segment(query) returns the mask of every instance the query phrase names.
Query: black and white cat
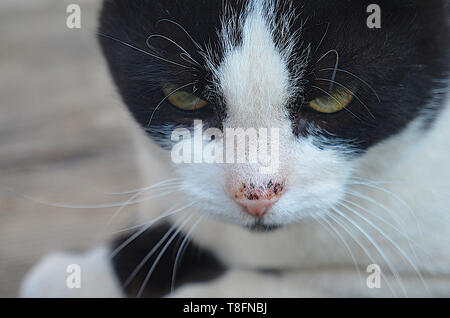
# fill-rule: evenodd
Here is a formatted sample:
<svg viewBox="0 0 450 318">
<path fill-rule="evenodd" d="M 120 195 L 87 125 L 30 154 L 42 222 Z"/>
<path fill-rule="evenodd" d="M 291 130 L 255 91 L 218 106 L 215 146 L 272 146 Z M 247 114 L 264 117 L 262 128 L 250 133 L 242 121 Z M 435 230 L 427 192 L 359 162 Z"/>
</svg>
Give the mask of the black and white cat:
<svg viewBox="0 0 450 318">
<path fill-rule="evenodd" d="M 447 1 L 377 0 L 381 15 L 380 29 L 367 27 L 369 1 L 270 0 L 213 1 L 105 0 L 100 16 L 100 42 L 121 97 L 147 136 L 137 136 L 142 172 L 147 184 L 178 190 L 149 203 L 142 213 L 144 225 L 129 235 L 83 255 L 63 253 L 48 256 L 29 273 L 22 287 L 22 296 L 114 297 L 131 296 L 215 297 L 273 296 L 450 296 L 450 138 L 449 67 L 450 47 L 449 6 Z M 263 143 L 251 144 L 243 154 L 269 146 L 278 153 L 276 169 L 261 171 L 267 162 L 197 160 L 193 163 L 173 163 L 174 148 L 180 146 L 173 137 L 173 131 L 186 131 L 181 146 L 191 141 L 204 148 L 213 145 L 216 157 L 233 136 L 230 129 L 255 130 L 262 128 L 278 132 Z M 83 275 L 82 289 L 70 289 L 66 287 L 67 264 L 80 264 Z M 198 129 L 216 128 L 216 133 L 199 140 L 193 134 Z M 373 286 L 366 281 L 367 276 L 380 273 L 380 286 Z M 230 149 L 237 150 L 239 141 Z"/>
</svg>

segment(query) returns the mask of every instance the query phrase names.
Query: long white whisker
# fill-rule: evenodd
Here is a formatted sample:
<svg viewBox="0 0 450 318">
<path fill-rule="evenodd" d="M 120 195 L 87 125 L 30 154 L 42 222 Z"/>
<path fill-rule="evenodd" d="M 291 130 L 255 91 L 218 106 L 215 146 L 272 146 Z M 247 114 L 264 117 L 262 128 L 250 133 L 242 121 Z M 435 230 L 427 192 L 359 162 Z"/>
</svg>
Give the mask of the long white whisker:
<svg viewBox="0 0 450 318">
<path fill-rule="evenodd" d="M 184 248 L 187 244 L 189 240 L 191 235 L 195 229 L 200 223 L 203 219 L 205 215 L 201 215 L 191 228 L 186 234 L 178 249 L 174 262 L 172 273 L 171 288 L 171 290 L 172 294 L 175 288 L 175 279 L 177 271 L 183 250 Z"/>
<path fill-rule="evenodd" d="M 168 214 L 163 215 L 159 216 L 158 217 L 144 223 L 123 229 L 113 232 L 115 234 L 126 232 L 139 228 L 140 228 L 153 225 L 155 220 L 157 221 L 167 216 L 172 215 L 173 215 L 186 209 L 202 201 L 200 200 L 198 201 L 192 202 L 181 207 L 176 209 L 172 209 L 167 212 Z"/>
<path fill-rule="evenodd" d="M 145 192 L 145 190 L 140 191 L 142 192 L 138 192 L 132 195 L 122 206 L 118 208 L 115 212 L 109 219 L 104 228 L 102 232 L 106 231 L 113 222 L 115 219 L 129 203 L 130 202 L 134 200 Z"/>
<path fill-rule="evenodd" d="M 131 282 L 135 277 L 140 270 L 163 243 L 175 230 L 180 224 L 179 221 L 178 223 L 174 223 L 158 242 L 152 248 L 147 254 L 139 263 L 125 281 L 122 288 L 126 288 Z"/>
<path fill-rule="evenodd" d="M 110 257 L 111 260 L 113 258 L 128 245 L 145 232 L 152 226 L 157 222 L 167 217 L 178 213 L 182 211 L 180 210 L 173 210 L 175 211 L 170 211 L 163 214 L 153 219 L 145 224 L 140 230 L 136 232 L 112 251 L 109 257 Z"/>
<path fill-rule="evenodd" d="M 383 204 L 372 198 L 357 191 L 353 190 L 348 190 L 348 189 L 344 192 L 348 195 L 353 196 L 359 199 L 362 199 L 366 201 L 371 203 L 387 212 L 394 220 L 399 226 L 403 228 L 407 227 L 406 222 L 400 217 L 392 210 Z"/>
<path fill-rule="evenodd" d="M 184 65 L 164 58 L 146 51 L 141 49 L 126 42 L 113 37 L 105 34 L 99 33 L 99 35 L 110 39 L 124 45 L 144 54 L 168 63 L 174 65 L 184 68 L 189 69 L 193 68 L 192 67 Z"/>
<path fill-rule="evenodd" d="M 153 111 L 151 115 L 150 119 L 147 125 L 148 126 L 150 126 L 152 120 L 155 113 L 164 102 L 175 93 L 189 86 L 195 85 L 195 82 L 191 82 L 191 83 L 186 84 L 180 87 L 179 87 L 171 92 L 171 93 L 164 97 L 161 101 L 156 107 Z"/>
<path fill-rule="evenodd" d="M 376 218 L 387 225 L 393 229 L 397 232 L 404 237 L 409 240 L 410 239 L 409 235 L 405 233 L 396 226 L 387 221 L 386 219 L 369 210 L 362 206 L 352 201 L 344 199 L 342 199 L 341 202 L 345 202 L 354 206 L 367 213 L 372 216 Z M 401 226 L 402 225 L 397 222 L 396 221 L 397 225 Z"/>
<path fill-rule="evenodd" d="M 182 53 L 178 56 L 180 56 L 180 58 L 188 63 L 195 65 L 201 68 L 202 66 L 189 55 L 185 54 L 186 53 Z"/>
<path fill-rule="evenodd" d="M 16 190 L 8 189 L 9 191 L 26 199 L 32 201 L 36 203 L 58 208 L 71 209 L 101 209 L 118 207 L 122 207 L 126 201 L 100 204 L 89 204 L 81 205 L 71 204 L 67 204 L 55 202 L 51 202 L 37 199 L 15 191 Z M 127 206 L 133 205 L 145 202 L 149 200 L 155 198 L 152 196 L 141 199 L 132 201 L 127 203 Z M 173 191 L 169 191 L 163 194 L 169 194 Z M 158 194 L 158 196 L 162 195 L 162 194 Z"/>
<path fill-rule="evenodd" d="M 152 49 L 152 47 L 149 42 L 152 38 L 157 37 L 164 39 L 171 43 L 177 47 L 186 54 L 187 57 L 196 65 L 200 67 L 202 66 L 198 63 L 198 62 L 194 60 L 190 54 L 180 45 L 171 39 L 163 35 L 159 34 L 155 34 L 151 35 L 147 38 L 146 43 L 149 48 Z"/>
<path fill-rule="evenodd" d="M 108 229 L 109 227 L 112 223 L 129 203 L 133 201 L 144 193 L 148 191 L 149 190 L 145 189 L 140 192 L 138 192 L 133 195 L 119 208 L 116 211 L 110 218 L 106 225 L 105 224 L 104 230 Z M 153 199 L 162 197 L 171 193 L 172 193 L 180 187 L 175 187 L 175 188 L 172 186 L 168 188 L 166 187 L 158 189 L 159 190 L 173 190 L 171 191 L 167 191 L 156 195 L 152 195 L 151 198 L 147 197 L 147 199 Z"/>
<path fill-rule="evenodd" d="M 357 191 L 347 191 L 345 193 L 353 196 L 357 198 L 363 199 L 373 204 L 387 212 L 388 215 L 391 216 L 398 226 L 402 228 L 408 228 L 408 226 L 403 219 L 398 216 L 392 209 L 390 209 L 381 203 Z M 391 225 L 385 220 L 373 213 L 368 210 L 360 205 L 352 201 L 348 200 L 342 200 L 348 203 L 352 204 L 357 207 L 379 219 L 383 222 L 389 225 L 402 235 L 408 240 L 415 258 L 418 260 L 418 256 L 416 254 L 415 249 L 410 245 L 413 245 L 421 249 L 421 251 L 429 256 L 428 252 L 423 249 L 422 246 L 413 241 L 410 236 L 405 234 L 398 228 Z"/>
<path fill-rule="evenodd" d="M 320 216 L 316 217 L 312 217 L 321 225 L 331 234 L 333 234 L 338 237 L 341 242 L 342 242 L 349 253 L 351 257 L 358 275 L 362 285 L 364 283 L 363 282 L 360 270 L 358 264 L 354 255 L 350 247 L 345 239 L 337 229 L 323 216 Z M 323 220 L 328 226 L 328 227 L 320 221 Z M 332 231 L 329 230 L 331 229 Z"/>
<path fill-rule="evenodd" d="M 332 49 L 324 54 L 317 62 L 317 63 L 321 61 L 324 57 L 330 53 L 335 53 L 336 57 L 335 67 L 334 67 L 332 75 L 331 80 L 329 91 L 330 95 L 331 94 L 333 90 L 333 86 L 336 75 L 337 69 L 339 65 L 339 54 L 336 49 Z"/>
<path fill-rule="evenodd" d="M 334 70 L 337 72 L 342 72 L 354 77 L 361 81 L 364 84 L 371 89 L 371 90 L 377 98 L 379 103 L 381 100 L 377 93 L 373 88 L 373 87 L 368 84 L 368 83 L 358 76 L 346 70 L 338 68 L 332 69 L 334 68 L 324 68 L 319 70 L 320 71 L 325 71 Z"/>
<path fill-rule="evenodd" d="M 145 187 L 119 192 L 103 192 L 104 194 L 111 195 L 124 195 L 133 194 L 138 192 L 145 191 L 156 188 L 163 187 L 161 186 L 174 185 L 180 184 L 182 183 L 181 179 L 177 178 L 173 178 L 171 179 L 167 179 L 163 181 Z"/>
<path fill-rule="evenodd" d="M 358 183 L 360 182 L 364 182 L 372 184 L 401 184 L 406 182 L 390 180 L 385 181 L 377 180 L 372 180 L 365 178 L 354 176 L 353 176 L 349 178 L 349 181 Z M 348 183 L 351 184 L 353 183 Z"/>
<path fill-rule="evenodd" d="M 411 238 L 408 234 L 404 232 L 394 225 L 390 223 L 384 218 L 356 203 L 352 201 L 343 199 L 342 202 L 345 202 L 354 206 L 374 217 L 376 218 L 387 225 L 393 229 L 397 232 L 407 240 L 415 259 L 418 260 L 418 257 L 415 251 L 414 245 L 418 246 Z M 397 225 L 402 226 L 397 222 L 396 221 Z"/>
<path fill-rule="evenodd" d="M 337 217 L 332 215 L 333 214 L 329 214 L 328 216 L 345 231 L 364 252 L 372 263 L 376 264 L 375 260 L 364 244 L 359 241 L 346 225 L 341 222 Z M 394 290 L 389 281 L 383 272 L 380 273 L 380 274 L 394 297 L 398 297 L 396 292 Z"/>
<path fill-rule="evenodd" d="M 168 22 L 173 24 L 179 27 L 189 38 L 194 45 L 201 51 L 203 51 L 203 49 L 193 38 L 187 30 L 178 23 L 172 20 L 168 19 L 161 19 L 156 23 L 158 24 L 161 22 Z"/>
<path fill-rule="evenodd" d="M 391 191 L 389 191 L 379 186 L 377 186 L 372 184 L 361 182 L 357 182 L 359 183 L 352 182 L 353 185 L 361 185 L 378 190 L 385 193 L 389 195 L 395 199 L 399 202 L 406 208 L 413 218 L 415 220 L 416 226 L 421 236 L 423 236 L 423 232 L 417 217 L 411 207 L 402 199 L 397 195 Z M 362 196 L 364 196 L 363 198 L 370 202 L 371 202 L 380 206 L 381 208 L 382 204 L 378 202 L 377 202 L 370 198 L 365 196 L 359 192 L 355 190 L 351 191 Z"/>
<path fill-rule="evenodd" d="M 323 42 L 327 34 L 329 29 L 330 23 L 327 23 L 327 26 L 325 31 L 319 43 L 314 52 L 315 54 Z"/>
<path fill-rule="evenodd" d="M 383 251 L 373 238 L 363 229 L 352 219 L 340 211 L 335 208 L 333 208 L 333 212 L 334 211 L 349 222 L 363 234 L 372 245 L 373 245 L 384 260 L 396 279 L 399 284 L 399 285 L 402 290 L 403 294 L 407 297 L 407 293 L 400 276 L 397 270 L 390 260 L 387 257 Z"/>
<path fill-rule="evenodd" d="M 325 94 L 332 98 L 339 103 L 341 102 L 335 97 L 331 94 L 323 89 L 317 86 L 313 85 L 310 86 L 313 88 L 315 88 L 319 90 Z M 354 116 L 356 118 L 361 121 L 362 121 L 357 115 L 352 112 L 346 107 L 344 109 Z"/>
<path fill-rule="evenodd" d="M 338 203 L 350 211 L 363 220 L 369 225 L 373 228 L 385 238 L 396 248 L 412 267 L 416 273 L 418 275 L 428 294 L 431 295 L 429 288 L 416 264 L 412 260 L 396 242 L 381 229 L 375 224 L 365 217 L 359 213 L 354 209 L 343 203 Z"/>
<path fill-rule="evenodd" d="M 353 93 L 350 89 L 338 82 L 323 78 L 316 78 L 314 79 L 328 82 L 331 82 L 345 89 L 349 92 L 350 92 L 352 96 L 360 102 L 371 116 L 374 120 L 375 118 L 375 117 L 367 106 L 357 95 Z"/>
<path fill-rule="evenodd" d="M 161 250 L 155 260 L 152 266 L 146 276 L 143 283 L 142 283 L 141 287 L 138 292 L 136 297 L 139 298 L 142 294 L 147 284 L 157 265 L 167 249 L 175 238 L 181 231 L 183 227 L 187 224 L 192 217 L 192 215 L 190 215 L 180 226 L 170 238 L 166 243 L 164 247 Z"/>
</svg>

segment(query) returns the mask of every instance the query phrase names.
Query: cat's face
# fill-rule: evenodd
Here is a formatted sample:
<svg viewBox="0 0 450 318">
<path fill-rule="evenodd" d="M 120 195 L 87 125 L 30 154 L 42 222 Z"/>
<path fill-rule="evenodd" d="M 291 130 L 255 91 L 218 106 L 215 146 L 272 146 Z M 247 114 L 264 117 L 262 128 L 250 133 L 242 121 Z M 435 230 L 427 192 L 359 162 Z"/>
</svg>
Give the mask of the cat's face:
<svg viewBox="0 0 450 318">
<path fill-rule="evenodd" d="M 167 150 L 168 161 L 172 158 L 174 147 L 185 146 L 189 141 L 203 148 L 214 145 L 228 156 L 230 149 L 238 154 L 239 141 L 229 148 L 226 141 L 234 138 L 230 129 L 241 129 L 245 132 L 254 131 L 259 138 L 267 128 L 269 139 L 251 144 L 244 154 L 244 163 L 234 157 L 225 163 L 211 162 L 201 158 L 195 163 L 185 163 L 174 165 L 182 180 L 184 194 L 203 211 L 219 219 L 258 229 L 267 229 L 296 222 L 326 212 L 344 197 L 355 159 L 366 154 L 375 145 L 402 131 L 414 120 L 423 118 L 423 130 L 427 129 L 439 110 L 437 91 L 446 85 L 442 81 L 448 71 L 448 29 L 444 4 L 438 1 L 423 4 L 418 1 L 379 1 L 382 19 L 380 29 L 370 29 L 367 25 L 369 1 L 232 1 L 224 4 L 220 1 L 105 1 L 101 17 L 101 42 L 116 82 L 127 105 L 137 120 L 154 140 Z M 267 162 L 248 162 L 250 149 L 263 150 L 266 145 L 270 150 L 269 170 L 265 170 Z M 194 120 L 201 120 L 201 129 L 217 128 L 214 138 L 194 139 Z M 176 128 L 187 128 L 192 134 L 180 144 L 170 138 Z"/>
</svg>

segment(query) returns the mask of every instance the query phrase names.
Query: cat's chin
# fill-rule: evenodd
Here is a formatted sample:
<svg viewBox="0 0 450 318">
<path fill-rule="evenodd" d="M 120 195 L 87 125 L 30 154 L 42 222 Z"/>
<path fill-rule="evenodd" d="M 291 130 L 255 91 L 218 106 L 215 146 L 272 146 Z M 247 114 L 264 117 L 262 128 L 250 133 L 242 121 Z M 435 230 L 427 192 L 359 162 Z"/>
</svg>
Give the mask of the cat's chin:
<svg viewBox="0 0 450 318">
<path fill-rule="evenodd" d="M 273 224 L 269 224 L 263 223 L 265 222 L 261 220 L 257 220 L 251 224 L 247 225 L 246 226 L 247 229 L 253 232 L 272 232 L 277 230 L 281 228 L 283 226 L 281 225 Z"/>
</svg>

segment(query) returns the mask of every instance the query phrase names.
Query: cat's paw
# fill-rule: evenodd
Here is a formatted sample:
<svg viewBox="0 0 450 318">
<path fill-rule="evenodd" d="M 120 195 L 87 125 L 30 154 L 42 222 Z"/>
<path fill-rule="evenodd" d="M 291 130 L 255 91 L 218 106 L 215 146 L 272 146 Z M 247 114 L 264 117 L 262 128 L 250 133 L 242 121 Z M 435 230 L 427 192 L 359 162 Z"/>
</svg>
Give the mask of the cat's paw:
<svg viewBox="0 0 450 318">
<path fill-rule="evenodd" d="M 31 269 L 24 278 L 19 293 L 21 297 L 34 298 L 71 297 L 75 298 L 88 297 L 123 297 L 123 294 L 108 258 L 109 253 L 107 248 L 98 248 L 84 254 L 74 253 L 55 253 L 47 256 Z"/>
<path fill-rule="evenodd" d="M 322 297 L 325 295 L 311 288 L 302 288 L 302 283 L 291 283 L 296 280 L 289 275 L 273 275 L 260 272 L 244 270 L 238 270 L 234 269 L 229 271 L 224 275 L 219 278 L 207 283 L 194 283 L 188 284 L 174 291 L 169 297 L 176 298 L 255 298 L 291 297 Z"/>
</svg>

